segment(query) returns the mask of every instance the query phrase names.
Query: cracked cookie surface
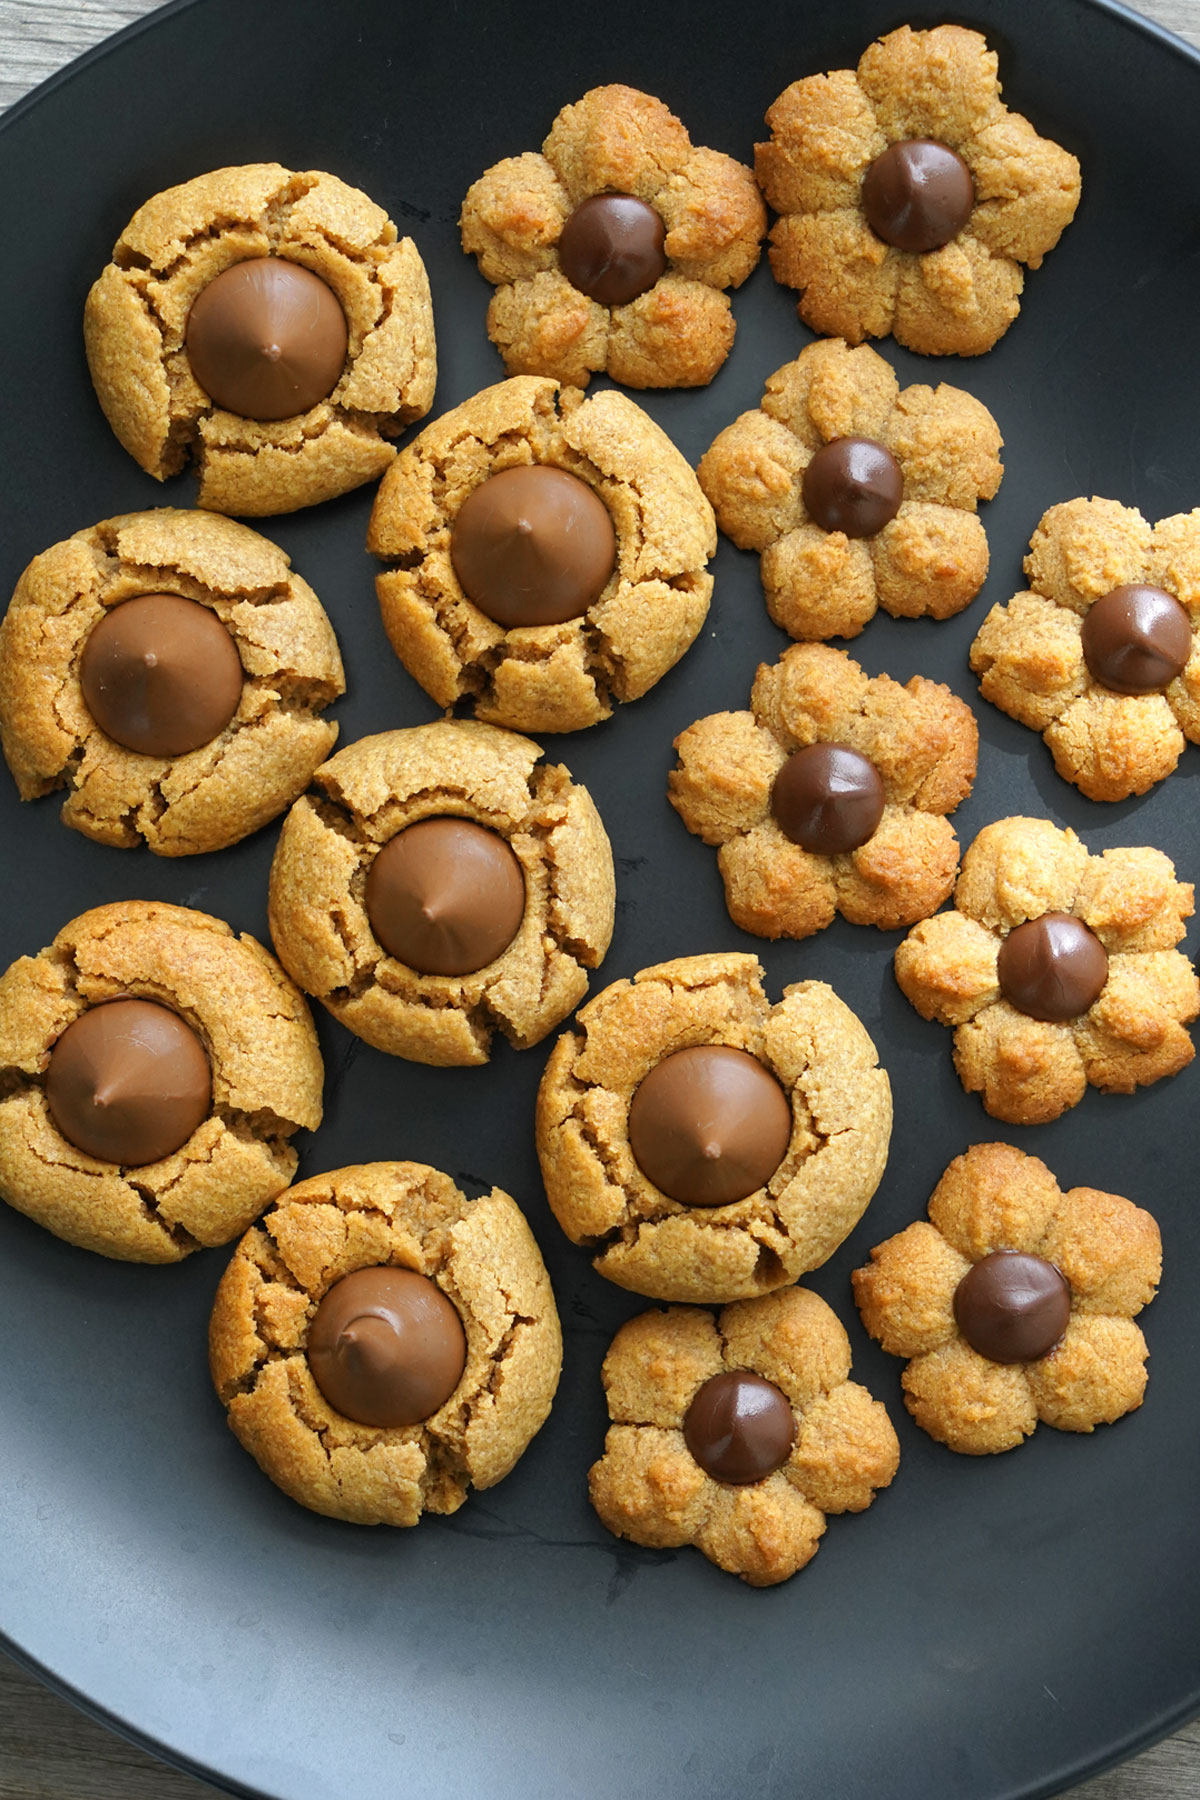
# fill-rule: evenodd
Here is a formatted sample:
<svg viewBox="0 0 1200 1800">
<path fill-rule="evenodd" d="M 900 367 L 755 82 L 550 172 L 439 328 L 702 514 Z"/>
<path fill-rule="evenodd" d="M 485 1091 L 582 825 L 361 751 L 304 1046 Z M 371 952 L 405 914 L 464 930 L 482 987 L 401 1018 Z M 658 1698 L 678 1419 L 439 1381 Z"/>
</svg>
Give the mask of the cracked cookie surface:
<svg viewBox="0 0 1200 1800">
<path fill-rule="evenodd" d="M 537 1144 L 549 1204 L 570 1240 L 591 1250 L 596 1271 L 618 1285 L 656 1299 L 713 1302 L 754 1297 L 787 1284 L 826 1261 L 858 1221 L 878 1185 L 886 1162 L 892 1119 L 890 1084 L 864 1026 L 826 983 L 793 983 L 773 1006 L 764 993 L 761 967 L 753 955 L 727 953 L 676 959 L 610 985 L 587 1004 L 550 1054 L 537 1099 Z M 767 1184 L 740 1201 L 720 1206 L 692 1207 L 670 1199 L 643 1174 L 630 1148 L 628 1118 L 633 1092 L 651 1069 L 678 1050 L 704 1044 L 729 1046 L 755 1056 L 778 1081 L 791 1107 L 794 1126 L 784 1158 Z"/>
<path fill-rule="evenodd" d="M 214 515 L 163 508 L 116 517 L 72 536 L 37 556 L 21 576 L 0 629 L 0 741 L 23 800 L 67 787 L 62 821 L 99 842 L 125 848 L 144 842 L 159 855 L 178 856 L 222 849 L 261 827 L 289 806 L 333 747 L 338 727 L 318 714 L 345 690 L 342 663 L 332 627 L 314 591 L 293 571 L 284 552 L 248 527 Z M 209 607 L 234 640 L 244 675 L 241 699 L 230 723 L 210 742 L 182 756 L 162 757 L 131 752 L 105 735 L 88 710 L 79 679 L 80 662 L 90 631 L 126 599 L 166 591 Z"/>
<path fill-rule="evenodd" d="M 448 1176 L 418 1163 L 390 1162 L 348 1167 L 301 1182 L 244 1237 L 219 1285 L 209 1330 L 212 1377 L 234 1433 L 271 1479 L 296 1501 L 319 1513 L 364 1524 L 414 1525 L 424 1511 L 452 1514 L 475 1488 L 491 1487 L 509 1473 L 549 1414 L 561 1367 L 561 1333 L 550 1282 L 533 1236 L 517 1204 L 499 1189 L 469 1201 Z M 467 1340 L 467 1363 L 455 1391 L 431 1417 L 413 1426 L 380 1428 L 356 1423 L 330 1407 L 312 1376 L 305 1350 L 309 1325 L 325 1292 L 338 1280 L 356 1271 L 381 1265 L 413 1270 L 434 1281 L 459 1314 Z"/>
<path fill-rule="evenodd" d="M 945 816 L 969 794 L 977 765 L 978 732 L 971 710 L 947 688 L 917 676 L 902 687 L 885 675 L 872 679 L 844 652 L 829 646 L 805 643 L 786 650 L 775 665 L 759 665 L 748 712 L 713 714 L 689 727 L 674 740 L 680 764 L 669 775 L 669 799 L 689 830 L 719 849 L 718 861 L 730 916 L 741 928 L 761 936 L 802 938 L 827 926 L 838 912 L 851 921 L 886 928 L 905 926 L 937 910 L 952 890 L 958 867 L 958 838 Z M 884 806 L 877 828 L 858 848 L 836 855 L 812 852 L 786 836 L 772 809 L 773 784 L 793 752 L 817 742 L 848 745 L 870 761 L 883 784 Z"/>
<path fill-rule="evenodd" d="M 322 1062 L 306 1002 L 271 956 L 254 940 L 211 916 L 161 902 L 123 901 L 91 910 L 72 921 L 36 956 L 20 958 L 0 979 L 0 1197 L 66 1241 L 117 1259 L 157 1263 L 177 1262 L 197 1248 L 229 1242 L 287 1187 L 296 1169 L 297 1154 L 288 1141 L 298 1129 L 315 1130 L 321 1121 Z M 202 1040 L 211 1068 L 212 1103 L 209 1115 L 175 1155 L 130 1170 L 97 1159 L 70 1145 L 54 1124 L 45 1098 L 44 1075 L 54 1043 L 88 1007 L 124 997 L 153 1001 L 178 1013 Z"/>
<path fill-rule="evenodd" d="M 484 390 L 432 423 L 398 456 L 378 490 L 367 546 L 389 565 L 375 580 L 387 636 L 410 675 L 444 708 L 469 700 L 480 721 L 538 733 L 578 730 L 610 716 L 614 702 L 637 699 L 662 678 L 692 644 L 707 614 L 713 582 L 705 566 L 717 547 L 713 513 L 685 459 L 655 423 L 627 397 L 609 389 L 588 399 L 545 378 L 518 377 Z M 469 494 L 502 470 L 534 464 L 562 469 L 587 483 L 608 509 L 617 538 L 617 561 L 611 579 L 583 616 L 560 624 L 504 630 L 467 598 L 455 572 L 449 547 L 454 520 Z"/>
<path fill-rule="evenodd" d="M 857 636 L 881 605 L 891 616 L 946 618 L 961 611 L 976 596 L 988 572 L 989 548 L 977 505 L 996 496 L 1002 478 L 1000 430 L 988 409 L 967 393 L 950 385 L 901 387 L 887 362 L 867 345 L 852 349 L 840 338 L 815 343 L 767 378 L 760 407 L 743 414 L 719 434 L 698 465 L 698 477 L 722 529 L 739 548 L 757 550 L 768 612 L 775 623 L 799 640 Z M 897 512 L 878 529 L 860 537 L 822 526 L 804 504 L 805 473 L 822 447 L 844 437 L 874 440 L 894 457 L 904 484 Z"/>
<path fill-rule="evenodd" d="M 119 441 L 146 472 L 161 480 L 180 471 L 190 455 L 197 461 L 200 507 L 251 517 L 286 512 L 323 501 L 380 477 L 395 454 L 387 439 L 430 410 L 436 379 L 433 321 L 426 271 L 415 246 L 365 194 L 323 171 L 295 172 L 269 162 L 214 171 L 154 196 L 132 217 L 86 301 L 84 327 L 89 366 L 99 401 Z M 241 261 L 277 255 L 309 270 L 331 288 L 346 318 L 349 339 L 344 370 L 331 394 L 302 413 L 273 423 L 248 419 L 214 405 L 192 372 L 184 339 L 192 302 L 218 275 Z"/>
<path fill-rule="evenodd" d="M 587 969 L 598 966 L 612 937 L 615 897 L 611 849 L 590 795 L 560 766 L 538 767 L 540 747 L 513 733 L 467 721 L 442 721 L 365 738 L 341 751 L 315 774 L 313 790 L 296 802 L 283 827 L 271 872 L 269 917 L 273 941 L 287 971 L 357 1036 L 391 1054 L 438 1065 L 484 1064 L 497 1026 L 518 1049 L 539 1042 L 587 992 Z M 422 975 L 387 954 L 372 931 L 364 900 L 368 869 L 383 844 L 420 819 L 448 816 L 469 819 L 502 836 L 518 860 L 525 880 L 525 912 L 515 938 L 495 961 L 471 975 Z"/>
<path fill-rule="evenodd" d="M 1161 1234 L 1152 1216 L 1123 1197 L 1080 1186 L 1064 1192 L 1044 1162 L 1003 1143 L 977 1144 L 949 1165 L 929 1202 L 928 1216 L 871 1250 L 871 1263 L 853 1273 L 854 1294 L 866 1329 L 888 1353 L 908 1359 L 902 1377 L 906 1407 L 921 1428 L 953 1450 L 974 1456 L 1002 1452 L 1023 1443 L 1040 1421 L 1060 1430 L 1087 1432 L 1140 1406 L 1146 1385 L 1146 1342 L 1133 1317 L 1154 1297 L 1161 1272 Z M 1023 1253 L 1049 1261 L 1071 1290 L 1069 1317 L 1061 1339 L 1046 1354 L 1024 1362 L 997 1362 L 970 1346 L 955 1319 L 955 1291 L 971 1270 L 998 1251 Z"/>
<path fill-rule="evenodd" d="M 895 1475 L 901 1452 L 885 1407 L 849 1377 L 851 1358 L 847 1334 L 826 1302 L 801 1287 L 727 1305 L 718 1317 L 682 1306 L 640 1314 L 619 1329 L 602 1366 L 610 1419 L 604 1453 L 588 1474 L 592 1503 L 607 1529 L 636 1543 L 664 1549 L 693 1543 L 713 1563 L 757 1587 L 778 1584 L 804 1567 L 817 1552 L 828 1514 L 863 1511 Z M 794 1414 L 795 1440 L 783 1467 L 757 1481 L 734 1486 L 707 1473 L 690 1453 L 684 1432 L 684 1417 L 703 1384 L 722 1373 L 749 1370 L 782 1391 Z"/>
</svg>

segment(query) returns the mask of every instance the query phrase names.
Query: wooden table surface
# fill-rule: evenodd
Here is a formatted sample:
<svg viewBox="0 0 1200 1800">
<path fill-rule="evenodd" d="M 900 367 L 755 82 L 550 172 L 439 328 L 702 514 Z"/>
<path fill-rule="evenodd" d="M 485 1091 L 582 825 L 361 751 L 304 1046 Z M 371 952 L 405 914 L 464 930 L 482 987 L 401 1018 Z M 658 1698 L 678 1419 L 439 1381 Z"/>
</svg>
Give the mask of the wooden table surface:
<svg viewBox="0 0 1200 1800">
<path fill-rule="evenodd" d="M 211 1786 L 178 1773 L 89 1719 L 0 1653 L 0 1800 L 201 1800 L 215 1791 Z M 0 109 L 7 106 L 64 64 L 126 25 L 155 10 L 159 0 L 0 0 Z M 1129 1762 L 1072 1790 L 1070 1800 L 1200 1800 L 1200 1725 L 1198 1721 Z M 1145 0 L 1139 10 L 1200 47 L 1200 0 Z"/>
</svg>

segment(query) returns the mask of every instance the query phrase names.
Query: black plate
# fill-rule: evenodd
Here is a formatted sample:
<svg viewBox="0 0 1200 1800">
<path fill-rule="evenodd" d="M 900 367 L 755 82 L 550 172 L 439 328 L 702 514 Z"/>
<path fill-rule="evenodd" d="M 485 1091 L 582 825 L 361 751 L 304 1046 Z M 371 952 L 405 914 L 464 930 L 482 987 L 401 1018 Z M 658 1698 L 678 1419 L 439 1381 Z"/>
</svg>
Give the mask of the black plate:
<svg viewBox="0 0 1200 1800">
<path fill-rule="evenodd" d="M 1197 1068 L 1130 1099 L 1088 1094 L 1074 1113 L 1041 1130 L 998 1130 L 953 1076 L 948 1032 L 917 1019 L 891 978 L 896 935 L 838 925 L 804 944 L 758 945 L 727 920 L 713 853 L 688 835 L 663 798 L 673 735 L 704 712 L 744 705 L 755 666 L 785 646 L 764 615 L 754 558 L 721 543 L 710 625 L 678 670 L 604 727 L 548 745 L 592 789 L 612 837 L 621 881 L 617 936 L 595 987 L 664 957 L 719 948 L 759 949 L 772 995 L 798 976 L 827 977 L 867 1023 L 893 1076 L 897 1117 L 889 1170 L 864 1223 L 812 1283 L 848 1323 L 858 1376 L 888 1402 L 904 1447 L 896 1484 L 861 1518 L 834 1519 L 812 1568 L 778 1590 L 754 1593 L 692 1552 L 646 1553 L 607 1536 L 588 1507 L 584 1477 L 605 1430 L 598 1368 L 612 1332 L 640 1303 L 603 1283 L 553 1225 L 539 1183 L 530 1119 L 545 1052 L 499 1051 L 486 1071 L 432 1071 L 376 1055 L 322 1016 L 328 1122 L 303 1148 L 303 1173 L 370 1158 L 413 1157 L 516 1194 L 544 1246 L 566 1329 L 565 1374 L 551 1421 L 504 1486 L 411 1533 L 365 1530 L 307 1515 L 268 1484 L 227 1431 L 205 1374 L 204 1327 L 223 1251 L 163 1271 L 106 1264 L 0 1208 L 1 1626 L 12 1649 L 124 1730 L 241 1791 L 299 1800 L 399 1794 L 754 1796 L 985 1800 L 1047 1794 L 1177 1726 L 1200 1704 L 1200 1563 L 1196 1557 L 1199 1231 L 1193 1205 Z M 483 331 L 489 289 L 459 248 L 455 219 L 467 184 L 496 158 L 539 145 L 557 108 L 598 82 L 624 80 L 663 96 L 701 142 L 748 157 L 768 103 L 796 75 L 852 64 L 869 39 L 907 17 L 887 0 L 606 5 L 430 3 L 204 0 L 156 16 L 13 112 L 0 134 L 3 521 L 0 592 L 38 549 L 115 511 L 192 501 L 190 476 L 160 489 L 121 452 L 93 400 L 79 338 L 82 299 L 126 219 L 152 192 L 215 166 L 271 158 L 358 182 L 415 235 L 434 285 L 443 410 L 503 374 Z M 937 676 L 976 702 L 965 651 L 989 603 L 1016 591 L 1029 532 L 1052 501 L 1098 492 L 1162 517 L 1200 502 L 1196 57 L 1115 9 L 1073 0 L 979 0 L 964 17 L 999 46 L 1006 99 L 1083 158 L 1086 193 L 1077 221 L 1028 287 L 1020 320 L 986 359 L 929 363 L 882 344 L 902 378 L 961 383 L 993 408 L 1007 441 L 1005 485 L 986 515 L 993 565 L 986 593 L 964 616 L 941 625 L 877 619 L 852 648 L 870 671 Z M 970 1143 L 1004 1136 L 1045 1157 L 1064 1183 L 1108 1186 L 1152 1207 L 1164 1227 L 1166 1280 L 1145 1321 L 1153 1372 L 1144 1409 L 1091 1439 L 1042 1430 L 1003 1458 L 957 1458 L 915 1430 L 900 1404 L 899 1365 L 869 1345 L 851 1306 L 848 1275 L 870 1246 L 918 1215 L 945 1164 Z M 227 853 L 174 863 L 93 846 L 59 826 L 54 800 L 22 809 L 0 779 L 0 967 L 87 906 L 135 894 L 198 905 L 262 936 L 273 830 Z M 1198 876 L 1197 751 L 1145 801 L 1102 808 L 1059 781 L 1038 738 L 980 702 L 981 773 L 956 822 L 964 844 L 989 819 L 1024 811 L 1073 825 L 1093 848 L 1152 842 Z M 347 657 L 342 740 L 434 716 L 386 646 L 363 545 L 371 492 L 266 525 L 328 605 Z M 735 300 L 737 347 L 710 389 L 643 400 L 692 460 L 808 337 L 764 264 Z"/>
</svg>

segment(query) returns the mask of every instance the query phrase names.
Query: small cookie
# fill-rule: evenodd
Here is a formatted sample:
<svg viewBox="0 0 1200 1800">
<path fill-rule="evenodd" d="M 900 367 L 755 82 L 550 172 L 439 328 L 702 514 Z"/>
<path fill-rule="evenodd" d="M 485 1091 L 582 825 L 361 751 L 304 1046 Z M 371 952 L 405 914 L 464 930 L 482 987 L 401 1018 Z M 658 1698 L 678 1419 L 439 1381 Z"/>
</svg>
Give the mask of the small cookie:
<svg viewBox="0 0 1200 1800">
<path fill-rule="evenodd" d="M 488 332 L 511 374 L 537 374 L 585 388 L 593 371 L 635 388 L 691 387 L 707 384 L 726 360 L 736 332 L 726 288 L 740 286 L 758 263 L 767 217 L 751 171 L 725 154 L 693 146 L 684 127 L 661 101 L 621 84 L 593 89 L 557 114 L 541 153 L 529 152 L 494 164 L 467 192 L 460 221 L 464 251 L 476 255 L 482 275 L 497 288 L 488 310 Z"/>
<path fill-rule="evenodd" d="M 958 839 L 946 816 L 970 793 L 977 766 L 978 732 L 971 710 L 946 687 L 916 675 L 903 688 L 885 675 L 872 679 L 844 652 L 818 643 L 788 648 L 775 665 L 759 665 L 749 711 L 711 714 L 674 739 L 680 765 L 670 773 L 668 797 L 690 831 L 719 848 L 718 861 L 730 916 L 738 926 L 759 936 L 802 938 L 826 927 L 838 912 L 853 922 L 891 929 L 930 915 L 950 895 L 958 869 Z"/>
<path fill-rule="evenodd" d="M 743 414 L 718 435 L 698 466 L 698 478 L 723 531 L 741 548 L 760 551 L 762 581 L 770 618 L 797 640 L 857 636 L 881 605 L 892 616 L 946 618 L 960 611 L 975 597 L 987 574 L 990 550 L 976 506 L 994 497 L 1002 479 L 1000 432 L 990 412 L 971 395 L 947 385 L 901 387 L 887 362 L 868 346 L 853 349 L 838 339 L 814 343 L 768 378 L 760 408 Z"/>
<path fill-rule="evenodd" d="M 596 1271 L 620 1286 L 656 1299 L 714 1302 L 751 1298 L 792 1282 L 827 1259 L 859 1220 L 884 1173 L 892 1120 L 890 1086 L 867 1031 L 827 984 L 811 981 L 793 983 L 773 1006 L 763 992 L 761 967 L 752 955 L 728 953 L 675 959 L 608 986 L 585 1006 L 551 1052 L 538 1094 L 537 1143 L 548 1200 L 567 1237 L 591 1250 Z"/>
<path fill-rule="evenodd" d="M 271 1480 L 294 1500 L 318 1513 L 362 1524 L 416 1525 L 423 1512 L 453 1513 L 472 1487 L 492 1487 L 509 1473 L 549 1414 L 561 1368 L 561 1334 L 552 1289 L 536 1243 L 517 1204 L 498 1188 L 472 1202 L 443 1173 L 412 1162 L 385 1162 L 345 1168 L 305 1180 L 245 1235 L 219 1284 L 210 1325 L 210 1371 L 233 1432 Z"/>
<path fill-rule="evenodd" d="M 416 247 L 364 193 L 323 172 L 293 173 L 273 162 L 216 170 L 158 194 L 136 212 L 87 298 L 84 320 L 86 352 L 97 397 L 118 439 L 143 469 L 160 481 L 181 471 L 190 453 L 197 465 L 200 507 L 248 517 L 287 512 L 332 498 L 379 477 L 395 455 L 387 439 L 430 410 L 437 377 L 428 277 Z"/>
<path fill-rule="evenodd" d="M 378 490 L 367 546 L 389 566 L 375 578 L 384 624 L 393 648 L 414 679 L 444 708 L 469 698 L 479 720 L 537 733 L 579 730 L 611 715 L 613 702 L 637 699 L 659 681 L 693 643 L 707 614 L 713 584 L 705 566 L 717 547 L 714 517 L 689 465 L 659 427 L 629 398 L 609 389 L 588 399 L 547 379 L 521 376 L 482 391 L 427 427 L 398 457 Z"/>
<path fill-rule="evenodd" d="M 1083 1187 L 1063 1192 L 1044 1162 L 1004 1143 L 977 1144 L 950 1164 L 929 1201 L 929 1222 L 918 1221 L 871 1251 L 871 1262 L 851 1277 L 864 1326 L 888 1353 L 909 1359 L 901 1377 L 906 1407 L 921 1428 L 954 1451 L 978 1456 L 1010 1450 L 1032 1434 L 1039 1420 L 1057 1429 L 1086 1433 L 1141 1406 L 1146 1383 L 1144 1336 L 1131 1319 L 1154 1297 L 1161 1271 L 1161 1239 L 1155 1219 L 1123 1197 Z"/>
<path fill-rule="evenodd" d="M 536 767 L 542 754 L 537 744 L 500 729 L 464 721 L 443 721 L 368 737 L 345 748 L 315 773 L 313 789 L 295 803 L 284 825 L 271 869 L 269 919 L 276 950 L 292 977 L 359 1038 L 388 1053 L 435 1065 L 484 1064 L 497 1026 L 517 1049 L 537 1043 L 577 1005 L 610 943 L 616 893 L 609 842 L 590 796 L 561 766 Z"/>
<path fill-rule="evenodd" d="M 588 1474 L 592 1502 L 604 1525 L 615 1534 L 657 1549 L 693 1544 L 714 1564 L 759 1587 L 777 1584 L 803 1568 L 816 1553 L 829 1513 L 863 1512 L 896 1475 L 900 1449 L 886 1409 L 850 1379 L 850 1345 L 845 1331 L 825 1301 L 799 1287 L 728 1305 L 715 1321 L 708 1313 L 683 1307 L 642 1313 L 619 1329 L 602 1366 L 610 1418 L 604 1453 Z"/>
<path fill-rule="evenodd" d="M 964 855 L 953 909 L 919 923 L 895 951 L 895 979 L 921 1016 L 955 1028 L 954 1062 L 966 1092 L 979 1092 L 990 1116 L 1019 1124 L 1044 1124 L 1078 1103 L 1089 1083 L 1107 1092 L 1128 1093 L 1184 1069 L 1196 1053 L 1185 1027 L 1200 1013 L 1200 985 L 1188 956 L 1174 949 L 1193 910 L 1194 886 L 1176 881 L 1171 859 L 1155 848 L 1117 848 L 1091 857 L 1075 833 L 1039 819 L 1013 817 L 985 826 Z"/>
<path fill-rule="evenodd" d="M 1008 715 L 1042 733 L 1059 774 L 1093 800 L 1116 800 L 1143 793 L 1174 770 L 1187 740 L 1200 743 L 1200 645 L 1193 633 L 1200 616 L 1200 510 L 1172 516 L 1152 527 L 1137 510 L 1112 501 L 1081 498 L 1050 507 L 1036 529 L 1024 567 L 1033 588 L 990 610 L 971 648 L 970 661 L 984 696 Z"/>
<path fill-rule="evenodd" d="M 95 841 L 124 848 L 144 842 L 158 855 L 180 856 L 226 848 L 279 815 L 304 788 L 337 739 L 338 726 L 317 716 L 345 687 L 338 645 L 321 602 L 278 547 L 240 523 L 203 513 L 164 509 L 112 518 L 55 545 L 34 559 L 21 577 L 0 628 L 0 743 L 24 801 L 67 786 L 62 821 Z"/>
<path fill-rule="evenodd" d="M 844 69 L 794 82 L 766 113 L 772 141 L 756 146 L 756 172 L 770 205 L 781 215 L 771 232 L 770 262 L 777 280 L 800 291 L 799 315 L 813 330 L 856 342 L 890 333 L 905 347 L 927 354 L 977 355 L 990 349 L 1017 316 L 1025 266 L 1037 269 L 1073 217 L 1080 197 L 1079 162 L 1001 102 L 997 55 L 979 32 L 944 24 L 924 32 L 903 25 L 866 49 L 855 71 Z"/>
<path fill-rule="evenodd" d="M 64 927 L 47 949 L 16 961 L 0 979 L 0 1198 L 68 1242 L 123 1260 L 166 1264 L 236 1236 L 289 1185 L 298 1156 L 288 1141 L 299 1128 L 315 1130 L 321 1119 L 322 1064 L 308 1007 L 277 964 L 254 939 L 207 915 L 161 902 L 124 901 L 90 910 Z"/>
</svg>

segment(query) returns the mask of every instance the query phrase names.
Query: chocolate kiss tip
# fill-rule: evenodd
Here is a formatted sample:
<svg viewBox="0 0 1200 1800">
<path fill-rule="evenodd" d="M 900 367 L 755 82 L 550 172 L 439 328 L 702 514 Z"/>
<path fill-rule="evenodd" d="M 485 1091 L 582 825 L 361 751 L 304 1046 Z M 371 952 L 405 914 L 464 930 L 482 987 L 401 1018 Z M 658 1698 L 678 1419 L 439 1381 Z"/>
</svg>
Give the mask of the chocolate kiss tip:
<svg viewBox="0 0 1200 1800">
<path fill-rule="evenodd" d="M 705 1160 L 714 1161 L 719 1159 L 721 1155 L 721 1147 L 719 1143 L 711 1142 L 705 1145 L 703 1149 L 703 1153 Z"/>
<path fill-rule="evenodd" d="M 522 536 L 528 536 L 533 534 L 534 528 L 533 523 L 528 519 L 522 517 L 516 521 L 516 533 Z"/>
</svg>

